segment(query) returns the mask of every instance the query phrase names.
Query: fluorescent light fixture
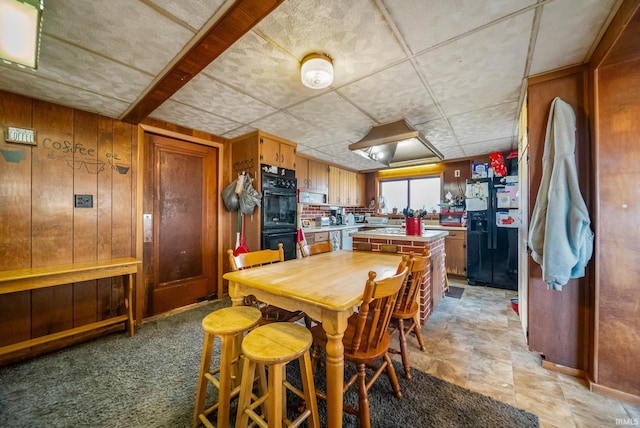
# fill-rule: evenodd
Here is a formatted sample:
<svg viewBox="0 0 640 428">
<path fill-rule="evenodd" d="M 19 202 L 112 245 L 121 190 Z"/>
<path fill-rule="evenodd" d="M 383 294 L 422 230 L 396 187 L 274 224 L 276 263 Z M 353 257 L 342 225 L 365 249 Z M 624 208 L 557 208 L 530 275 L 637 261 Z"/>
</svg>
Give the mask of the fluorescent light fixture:
<svg viewBox="0 0 640 428">
<path fill-rule="evenodd" d="M 359 141 L 348 146 L 349 150 L 390 167 L 398 167 L 427 164 L 441 161 L 444 157 L 433 145 L 405 120 L 401 120 L 374 127 Z"/>
<path fill-rule="evenodd" d="M 333 68 L 331 59 L 327 55 L 319 53 L 314 53 L 308 55 L 303 58 L 301 68 L 301 80 L 304 86 L 313 89 L 323 89 L 329 86 L 333 81 Z"/>
<path fill-rule="evenodd" d="M 0 0 L 0 57 L 6 62 L 37 69 L 38 62 L 43 6 L 43 0 Z"/>
</svg>

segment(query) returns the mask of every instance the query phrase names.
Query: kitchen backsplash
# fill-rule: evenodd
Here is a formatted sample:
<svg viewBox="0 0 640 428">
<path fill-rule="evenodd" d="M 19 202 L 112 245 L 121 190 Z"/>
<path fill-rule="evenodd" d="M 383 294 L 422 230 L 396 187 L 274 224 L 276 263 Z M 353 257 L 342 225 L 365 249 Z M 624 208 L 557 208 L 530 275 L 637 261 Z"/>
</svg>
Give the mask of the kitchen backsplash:
<svg viewBox="0 0 640 428">
<path fill-rule="evenodd" d="M 319 217 L 326 217 L 330 216 L 330 206 L 326 205 L 305 205 L 302 214 L 302 220 L 306 220 L 315 221 Z M 372 215 L 374 212 L 374 210 L 366 208 L 360 207 L 346 207 L 346 214 L 351 213 L 355 215 Z"/>
</svg>

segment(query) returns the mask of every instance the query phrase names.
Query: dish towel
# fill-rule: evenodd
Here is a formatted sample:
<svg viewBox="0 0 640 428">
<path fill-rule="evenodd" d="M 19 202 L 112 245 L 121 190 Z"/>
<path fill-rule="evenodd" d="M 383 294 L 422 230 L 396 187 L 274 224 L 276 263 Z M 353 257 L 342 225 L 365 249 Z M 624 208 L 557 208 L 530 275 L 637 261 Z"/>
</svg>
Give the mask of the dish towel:
<svg viewBox="0 0 640 428">
<path fill-rule="evenodd" d="M 548 120 L 542 161 L 543 169 L 541 181 L 530 223 L 528 245 L 531 249 L 534 261 L 541 265 L 543 278 L 549 289 L 561 290 L 570 278 L 584 277 L 586 265 L 592 256 L 594 235 L 590 227 L 590 220 L 586 205 L 580 192 L 575 161 L 575 141 L 576 121 L 574 111 L 569 104 L 557 97 L 552 102 Z"/>
</svg>

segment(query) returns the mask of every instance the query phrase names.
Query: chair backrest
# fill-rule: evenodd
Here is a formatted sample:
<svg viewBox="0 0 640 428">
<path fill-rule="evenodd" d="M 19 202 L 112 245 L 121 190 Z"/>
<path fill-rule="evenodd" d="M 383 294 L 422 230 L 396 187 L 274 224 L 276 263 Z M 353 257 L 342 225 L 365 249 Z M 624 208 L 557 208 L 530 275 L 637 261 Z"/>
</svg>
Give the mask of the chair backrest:
<svg viewBox="0 0 640 428">
<path fill-rule="evenodd" d="M 283 244 L 279 242 L 277 250 L 268 249 L 239 254 L 236 256 L 233 255 L 233 250 L 226 250 L 229 257 L 230 266 L 232 271 L 236 271 L 250 268 L 278 262 L 284 262 L 284 255 Z"/>
<path fill-rule="evenodd" d="M 363 296 L 363 300 L 355 317 L 355 332 L 351 343 L 345 344 L 346 351 L 351 353 L 360 352 L 366 352 L 370 349 L 376 348 L 389 333 L 388 329 L 399 291 L 407 279 L 409 268 L 409 255 L 404 255 L 395 275 L 376 281 L 376 274 L 373 270 L 369 272 Z"/>
<path fill-rule="evenodd" d="M 311 244 L 304 245 L 302 241 L 298 242 L 298 246 L 299 246 L 302 257 L 306 257 L 322 253 L 331 252 L 333 251 L 333 246 L 330 240 L 322 241 Z"/>
<path fill-rule="evenodd" d="M 409 262 L 409 274 L 404 286 L 399 292 L 397 302 L 396 300 L 395 312 L 403 313 L 407 313 L 417 309 L 416 297 L 420 292 L 421 286 L 425 278 L 426 272 L 430 265 L 430 251 L 428 247 L 426 247 L 421 255 L 417 255 L 411 254 Z"/>
</svg>

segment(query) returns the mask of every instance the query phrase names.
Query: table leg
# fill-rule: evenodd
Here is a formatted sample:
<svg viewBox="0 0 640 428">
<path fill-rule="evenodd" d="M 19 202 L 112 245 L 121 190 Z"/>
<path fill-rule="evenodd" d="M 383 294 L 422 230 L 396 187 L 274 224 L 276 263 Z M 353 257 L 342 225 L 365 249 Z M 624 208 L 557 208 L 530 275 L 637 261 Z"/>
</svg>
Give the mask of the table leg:
<svg viewBox="0 0 640 428">
<path fill-rule="evenodd" d="M 342 427 L 343 400 L 344 374 L 344 348 L 342 340 L 347 326 L 348 313 L 341 312 L 326 318 L 323 316 L 322 323 L 323 327 L 327 335 L 326 354 L 327 407 L 327 423 L 329 428 L 338 428 Z"/>
</svg>

